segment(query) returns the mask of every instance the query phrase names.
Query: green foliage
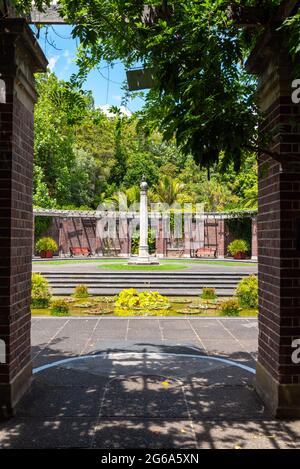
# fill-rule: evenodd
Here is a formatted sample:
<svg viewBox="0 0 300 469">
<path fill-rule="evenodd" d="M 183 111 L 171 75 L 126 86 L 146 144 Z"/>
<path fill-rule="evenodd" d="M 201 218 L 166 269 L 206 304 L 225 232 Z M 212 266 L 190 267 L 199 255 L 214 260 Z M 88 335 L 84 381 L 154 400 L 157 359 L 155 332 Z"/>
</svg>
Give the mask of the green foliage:
<svg viewBox="0 0 300 469">
<path fill-rule="evenodd" d="M 148 0 L 149 11 L 148 19 L 143 16 L 145 2 L 134 0 L 123 1 L 117 0 L 77 0 L 59 0 L 59 5 L 69 24 L 73 24 L 73 34 L 80 42 L 78 57 L 79 75 L 72 77 L 71 83 L 82 83 L 89 71 L 103 60 L 113 63 L 116 59 L 122 60 L 127 68 L 139 62 L 154 70 L 156 86 L 149 92 L 143 115 L 144 128 L 149 131 L 154 127 L 159 127 L 165 138 L 170 140 L 175 136 L 185 155 L 192 154 L 197 162 L 204 166 L 213 165 L 223 153 L 223 169 L 233 163 L 236 169 L 244 159 L 243 148 L 256 145 L 256 135 L 259 119 L 254 97 L 255 81 L 246 72 L 242 65 L 250 50 L 256 45 L 262 34 L 274 20 L 274 12 L 282 0 L 249 0 L 245 1 L 219 0 L 192 1 L 174 0 Z M 282 26 L 279 21 L 275 26 L 283 32 L 290 44 L 290 50 L 298 65 L 299 50 L 300 11 L 298 3 L 293 10 L 293 16 L 287 19 Z M 228 6 L 233 5 L 242 8 L 252 6 L 262 13 L 263 21 L 258 21 L 257 26 L 245 29 L 227 15 Z M 72 89 L 67 87 L 52 94 L 54 102 L 67 101 L 72 111 L 69 122 L 75 122 L 83 107 L 84 96 L 72 95 Z M 14 0 L 19 11 L 29 11 L 32 6 L 30 0 Z M 35 4 L 39 9 L 48 4 L 49 0 L 35 0 Z M 119 176 L 122 180 L 123 165 Z M 276 18 L 281 18 L 277 12 Z"/>
<path fill-rule="evenodd" d="M 168 299 L 157 292 L 147 291 L 143 292 L 139 292 L 133 288 L 129 288 L 131 289 L 126 289 L 120 292 L 118 296 L 115 297 L 115 303 L 116 307 L 121 308 L 142 309 L 146 310 L 157 309 L 165 309 L 169 308 L 170 304 Z"/>
<path fill-rule="evenodd" d="M 48 237 L 44 237 L 44 238 L 39 239 L 36 244 L 36 251 L 40 253 L 44 251 L 49 251 L 53 252 L 57 251 L 58 247 L 57 243 L 52 238 Z"/>
<path fill-rule="evenodd" d="M 87 286 L 82 284 L 83 285 L 77 285 L 75 288 L 73 295 L 76 298 L 85 298 L 89 297 L 88 287 Z"/>
<path fill-rule="evenodd" d="M 254 205 L 257 192 L 257 167 L 255 157 L 251 154 L 245 153 L 240 172 L 238 176 L 232 164 L 222 176 L 221 171 L 221 163 L 211 168 L 209 178 L 206 170 L 201 170 L 190 154 L 187 158 L 176 146 L 174 140 L 163 142 L 161 134 L 154 132 L 146 136 L 140 132 L 137 117 L 128 118 L 117 113 L 115 118 L 108 118 L 93 106 L 90 96 L 79 93 L 79 97 L 82 107 L 79 120 L 74 107 L 69 105 L 70 94 L 62 92 L 67 85 L 52 73 L 37 77 L 38 100 L 35 112 L 34 206 L 45 208 L 75 208 L 86 207 L 94 210 L 101 202 L 115 203 L 118 210 L 121 194 L 121 205 L 126 207 L 125 200 L 127 196 L 127 207 L 139 202 L 139 186 L 142 174 L 145 174 L 150 187 L 148 201 L 158 203 L 203 203 L 206 211 L 239 209 Z M 41 228 L 36 231 L 37 239 L 45 230 Z"/>
<path fill-rule="evenodd" d="M 50 314 L 53 316 L 68 316 L 70 313 L 70 308 L 68 304 L 65 300 L 61 299 L 56 299 L 51 302 Z"/>
<path fill-rule="evenodd" d="M 37 308 L 43 309 L 48 308 L 50 303 L 51 295 L 49 284 L 47 280 L 40 274 L 36 273 L 32 273 L 32 282 L 31 303 L 31 307 L 36 309 Z"/>
<path fill-rule="evenodd" d="M 217 297 L 215 288 L 211 288 L 205 287 L 202 290 L 201 299 L 206 300 L 215 300 Z"/>
<path fill-rule="evenodd" d="M 245 240 L 239 239 L 237 240 L 235 240 L 228 245 L 228 251 L 234 256 L 239 253 L 247 253 L 249 249 L 249 245 L 248 244 Z"/>
<path fill-rule="evenodd" d="M 242 32 L 227 18 L 226 9 L 230 2 L 225 0 L 198 2 L 184 2 L 180 0 L 170 0 L 161 8 L 157 18 L 154 10 L 154 20 L 146 23 L 141 21 L 144 4 L 136 1 L 122 2 L 116 0 L 79 2 L 75 9 L 71 0 L 61 0 L 64 12 L 75 26 L 73 32 L 81 41 L 78 62 L 80 69 L 79 79 L 85 78 L 87 72 L 103 59 L 110 61 L 121 59 L 128 66 L 142 60 L 146 65 L 155 69 L 156 86 L 148 93 L 146 106 L 143 116 L 145 129 L 158 127 L 166 139 L 172 139 L 174 135 L 185 154 L 193 154 L 196 161 L 206 166 L 216 162 L 222 150 L 227 165 L 233 160 L 237 167 L 243 158 L 242 148 L 254 139 L 257 122 L 256 106 L 253 97 L 255 85 L 254 80 L 248 76 L 240 65 L 247 52 Z M 153 7 L 158 3 L 150 2 Z"/>
<path fill-rule="evenodd" d="M 240 315 L 240 308 L 239 304 L 237 300 L 233 298 L 225 301 L 221 303 L 220 312 L 222 316 L 229 316 L 236 317 Z"/>
<path fill-rule="evenodd" d="M 35 239 L 39 239 L 49 228 L 52 220 L 51 217 L 47 217 L 35 216 L 34 228 L 35 230 Z"/>
<path fill-rule="evenodd" d="M 258 307 L 258 278 L 254 275 L 249 276 L 249 277 L 242 279 L 238 286 L 236 290 L 236 295 L 239 301 L 239 303 L 242 308 L 257 309 Z"/>
<path fill-rule="evenodd" d="M 156 243 L 155 232 L 151 231 L 149 228 L 148 233 L 148 240 L 149 252 L 150 254 L 154 254 L 156 250 Z M 131 254 L 138 254 L 139 250 L 140 235 L 134 235 L 131 240 Z"/>
</svg>

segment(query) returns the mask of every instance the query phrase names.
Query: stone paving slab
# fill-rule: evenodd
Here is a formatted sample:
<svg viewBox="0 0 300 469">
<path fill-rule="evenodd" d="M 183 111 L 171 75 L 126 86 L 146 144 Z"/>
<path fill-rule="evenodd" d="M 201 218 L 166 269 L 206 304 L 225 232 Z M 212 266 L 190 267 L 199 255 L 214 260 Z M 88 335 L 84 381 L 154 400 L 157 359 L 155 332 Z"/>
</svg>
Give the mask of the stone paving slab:
<svg viewBox="0 0 300 469">
<path fill-rule="evenodd" d="M 241 318 L 230 319 L 216 318 L 39 318 L 33 320 L 32 332 L 33 346 L 33 362 L 35 367 L 47 366 L 34 375 L 33 386 L 21 403 L 16 417 L 7 422 L 0 422 L 0 448 L 139 448 L 300 448 L 300 422 L 273 421 L 255 393 L 253 386 L 255 362 L 254 358 L 257 350 L 257 324 L 255 319 Z"/>
</svg>

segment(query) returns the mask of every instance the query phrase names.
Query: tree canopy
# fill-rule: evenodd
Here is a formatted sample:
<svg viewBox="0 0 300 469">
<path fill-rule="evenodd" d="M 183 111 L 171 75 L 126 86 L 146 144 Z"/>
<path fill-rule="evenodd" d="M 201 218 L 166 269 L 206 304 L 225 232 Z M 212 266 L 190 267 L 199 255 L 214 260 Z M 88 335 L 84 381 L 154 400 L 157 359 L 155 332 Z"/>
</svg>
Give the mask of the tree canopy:
<svg viewBox="0 0 300 469">
<path fill-rule="evenodd" d="M 119 59 L 129 68 L 138 62 L 154 70 L 155 84 L 147 96 L 141 124 L 147 133 L 156 127 L 167 140 L 175 138 L 184 155 L 192 154 L 196 161 L 205 167 L 219 161 L 222 154 L 223 170 L 233 162 L 236 168 L 240 166 L 247 147 L 257 147 L 256 131 L 259 117 L 254 97 L 255 81 L 246 72 L 243 66 L 244 60 L 260 35 L 272 20 L 274 12 L 282 0 L 161 0 L 147 0 L 147 9 L 144 0 L 67 0 L 59 0 L 58 4 L 64 16 L 73 27 L 73 36 L 80 39 L 78 55 L 79 74 L 72 81 L 84 80 L 86 73 L 103 59 L 109 62 Z M 257 7 L 258 15 L 256 27 L 244 30 L 228 15 L 227 8 L 233 6 L 242 8 Z M 284 27 L 288 30 L 287 39 L 292 38 L 291 51 L 296 55 L 299 51 L 299 32 L 300 12 L 286 20 Z M 30 9 L 31 0 L 15 0 L 19 10 Z M 38 0 L 34 2 L 39 9 L 48 3 Z"/>
<path fill-rule="evenodd" d="M 139 119 L 135 116 L 129 118 L 118 113 L 113 117 L 107 117 L 95 107 L 90 94 L 72 90 L 73 96 L 70 103 L 70 94 L 63 92 L 68 85 L 50 72 L 37 76 L 37 85 L 38 99 L 35 110 L 34 197 L 35 206 L 45 208 L 75 208 L 96 209 L 99 203 L 108 202 L 116 203 L 116 209 L 127 198 L 127 207 L 139 201 L 139 184 L 144 173 L 150 186 L 149 195 L 150 202 L 171 204 L 176 203 L 203 203 L 208 211 L 255 208 L 257 199 L 257 171 L 255 154 L 245 153 L 240 173 L 236 174 L 232 162 L 224 175 L 220 172 L 221 162 L 212 166 L 209 179 L 206 170 L 201 170 L 191 155 L 184 156 L 173 141 L 165 143 L 159 133 L 153 132 L 146 137 L 139 129 Z M 80 112 L 77 105 L 72 107 L 72 102 L 81 103 Z M 250 206 L 247 191 L 251 191 L 252 197 Z"/>
</svg>

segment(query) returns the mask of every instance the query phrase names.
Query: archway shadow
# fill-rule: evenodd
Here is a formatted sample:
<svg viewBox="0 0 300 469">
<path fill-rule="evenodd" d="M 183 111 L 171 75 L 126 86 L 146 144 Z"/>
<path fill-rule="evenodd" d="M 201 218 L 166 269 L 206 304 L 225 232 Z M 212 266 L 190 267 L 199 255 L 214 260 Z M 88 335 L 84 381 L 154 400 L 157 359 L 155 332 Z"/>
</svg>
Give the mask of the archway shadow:
<svg viewBox="0 0 300 469">
<path fill-rule="evenodd" d="M 31 390 L 21 402 L 16 416 L 8 422 L 0 423 L 0 448 L 169 448 L 292 448 L 299 437 L 300 427 L 289 422 L 282 422 L 273 420 L 256 395 L 253 385 L 253 375 L 243 369 L 224 363 L 201 359 L 202 351 L 188 346 L 180 346 L 137 342 L 129 347 L 116 347 L 92 353 L 86 358 L 58 365 L 35 374 Z M 249 363 L 249 354 L 240 352 L 227 355 L 226 358 L 241 363 Z M 43 355 L 53 361 L 53 350 L 42 345 Z M 56 338 L 57 351 L 63 339 Z M 62 358 L 71 358 L 71 354 L 64 354 Z M 39 347 L 34 348 L 37 355 Z M 54 357 L 59 358 L 58 352 Z"/>
</svg>

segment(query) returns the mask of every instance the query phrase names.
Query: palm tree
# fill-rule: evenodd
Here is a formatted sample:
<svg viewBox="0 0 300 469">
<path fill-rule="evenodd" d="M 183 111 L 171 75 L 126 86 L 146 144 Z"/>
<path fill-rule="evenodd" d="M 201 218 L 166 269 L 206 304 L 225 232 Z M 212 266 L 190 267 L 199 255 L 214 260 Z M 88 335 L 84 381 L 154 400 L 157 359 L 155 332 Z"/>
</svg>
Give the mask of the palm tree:
<svg viewBox="0 0 300 469">
<path fill-rule="evenodd" d="M 155 202 L 159 202 L 164 203 L 171 205 L 176 202 L 178 202 L 178 198 L 182 195 L 185 185 L 177 180 L 165 174 L 153 189 L 149 191 L 149 199 L 151 199 Z"/>
<path fill-rule="evenodd" d="M 108 198 L 106 198 L 102 201 L 106 204 L 112 204 L 116 209 L 117 210 L 125 210 L 130 207 L 139 202 L 140 192 L 140 190 L 138 186 L 133 186 L 123 191 L 118 191 Z"/>
</svg>

